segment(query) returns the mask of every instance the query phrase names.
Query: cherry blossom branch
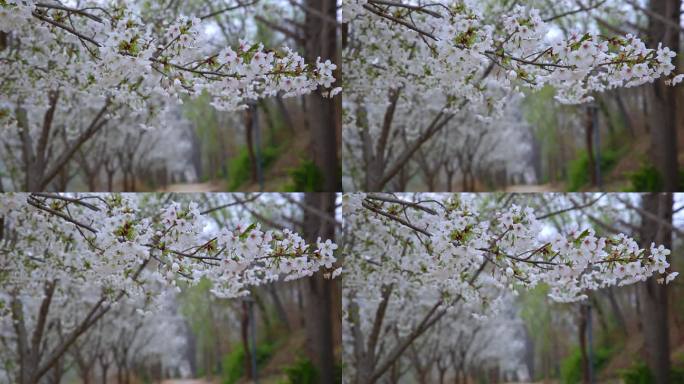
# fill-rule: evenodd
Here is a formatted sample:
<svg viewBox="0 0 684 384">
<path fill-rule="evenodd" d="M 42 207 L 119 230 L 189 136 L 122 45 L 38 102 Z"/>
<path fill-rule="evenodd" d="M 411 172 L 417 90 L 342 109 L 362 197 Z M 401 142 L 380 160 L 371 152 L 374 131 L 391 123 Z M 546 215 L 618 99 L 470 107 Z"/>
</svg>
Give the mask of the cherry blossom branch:
<svg viewBox="0 0 684 384">
<path fill-rule="evenodd" d="M 423 30 L 412 24 L 393 16 L 386 13 L 376 7 L 366 4 L 362 7 L 377 15 L 384 18 L 404 26 L 416 32 L 433 40 L 438 40 L 434 35 L 428 32 Z"/>
<path fill-rule="evenodd" d="M 554 21 L 558 19 L 573 15 L 578 13 L 587 12 L 598 8 L 607 2 L 607 0 L 602 0 L 588 7 L 586 7 L 579 2 L 580 7 L 574 10 L 568 11 L 555 15 L 543 19 L 544 22 L 549 22 Z"/>
<path fill-rule="evenodd" d="M 89 8 L 84 9 L 80 9 L 69 7 L 59 4 L 36 3 L 35 6 L 39 8 L 53 9 L 65 11 L 69 13 L 72 13 L 87 17 L 97 22 L 101 23 L 103 22 L 102 18 L 85 11 Z M 90 9 L 95 9 L 94 7 Z"/>
<path fill-rule="evenodd" d="M 574 205 L 571 207 L 552 212 L 542 215 L 537 217 L 538 220 L 542 220 L 554 216 L 564 213 L 579 209 L 583 209 L 591 206 L 598 202 L 602 198 L 607 194 L 603 193 L 596 198 L 590 201 L 580 205 Z"/>
<path fill-rule="evenodd" d="M 386 212 L 374 205 L 369 203 L 364 200 L 363 203 L 363 207 L 371 211 L 388 218 L 401 224 L 409 228 L 426 236 L 430 237 L 431 233 L 424 229 L 417 227 L 406 220 L 399 217 Z"/>
<path fill-rule="evenodd" d="M 35 17 L 56 27 L 64 30 L 76 36 L 80 39 L 91 43 L 98 47 L 101 47 L 101 44 L 95 40 L 89 37 L 84 35 L 73 28 L 63 24 L 57 22 L 50 18 L 44 16 L 35 11 L 31 14 Z"/>
<path fill-rule="evenodd" d="M 71 197 L 54 193 L 35 192 L 30 195 L 46 198 L 60 200 L 71 203 L 74 203 L 79 205 L 84 206 L 94 211 L 99 211 L 100 209 L 96 206 L 92 204 L 88 203 L 84 201 L 88 197 Z"/>
<path fill-rule="evenodd" d="M 29 195 L 27 199 L 27 203 L 39 209 L 61 218 L 77 226 L 85 229 L 93 233 L 97 233 L 97 230 L 90 226 L 74 219 L 68 215 L 46 206 L 40 203 L 33 195 Z"/>
<path fill-rule="evenodd" d="M 342 224 L 332 216 L 322 210 L 303 203 L 293 198 L 287 193 L 281 193 L 280 196 L 289 202 L 318 217 L 330 223 L 334 224 L 337 228 L 342 228 Z"/>
<path fill-rule="evenodd" d="M 238 205 L 242 205 L 246 203 L 254 201 L 259 198 L 262 194 L 255 194 L 244 200 L 239 201 L 235 201 L 217 206 L 215 207 L 208 208 L 203 211 L 200 212 L 201 215 L 206 215 L 210 213 L 230 207 Z"/>
<path fill-rule="evenodd" d="M 430 208 L 423 205 L 419 202 L 412 202 L 397 198 L 393 198 L 384 196 L 379 194 L 368 194 L 366 197 L 367 199 L 399 204 L 416 209 L 424 211 L 433 215 L 437 215 L 437 212 L 433 209 Z"/>
<path fill-rule="evenodd" d="M 649 219 L 657 222 L 662 225 L 663 225 L 680 236 L 684 236 L 684 231 L 675 226 L 671 223 L 665 220 L 654 214 L 634 205 L 630 202 L 623 198 L 617 197 L 619 201 L 629 208 L 636 211 Z"/>
<path fill-rule="evenodd" d="M 249 7 L 249 6 L 257 4 L 259 0 L 254 0 L 249 2 L 243 3 L 239 1 L 237 1 L 238 4 L 233 6 L 229 6 L 219 10 L 214 11 L 210 13 L 199 17 L 202 21 L 203 20 L 217 16 L 224 13 L 232 11 L 237 9 Z"/>
<path fill-rule="evenodd" d="M 627 0 L 625 1 L 635 9 L 665 24 L 670 28 L 677 30 L 679 34 L 680 33 L 684 32 L 684 28 L 665 16 L 650 10 L 641 6 L 633 0 Z"/>
<path fill-rule="evenodd" d="M 386 0 L 368 0 L 369 3 L 391 6 L 396 7 L 404 8 L 421 12 L 437 18 L 442 18 L 442 15 L 437 12 L 432 11 L 425 8 L 432 6 L 439 6 L 449 10 L 445 5 L 437 3 L 421 5 L 406 4 L 398 2 Z"/>
</svg>

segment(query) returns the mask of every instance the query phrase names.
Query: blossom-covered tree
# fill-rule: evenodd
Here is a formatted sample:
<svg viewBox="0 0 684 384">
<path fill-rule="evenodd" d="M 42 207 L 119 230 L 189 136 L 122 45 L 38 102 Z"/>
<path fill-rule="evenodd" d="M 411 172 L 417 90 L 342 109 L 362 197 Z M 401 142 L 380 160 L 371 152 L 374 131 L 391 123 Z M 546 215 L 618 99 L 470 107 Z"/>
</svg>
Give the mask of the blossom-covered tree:
<svg viewBox="0 0 684 384">
<path fill-rule="evenodd" d="M 490 195 L 422 194 L 350 194 L 345 196 L 344 212 L 347 237 L 343 241 L 345 262 L 345 353 L 355 356 L 355 370 L 349 381 L 353 383 L 375 383 L 382 378 L 409 348 L 444 317 L 454 313 L 479 317 L 493 316 L 504 307 L 507 295 L 501 293 L 528 289 L 544 283 L 549 289 L 549 298 L 559 302 L 573 302 L 586 299 L 586 292 L 610 286 L 632 284 L 656 275 L 661 283 L 669 283 L 679 274 L 669 270 L 668 249 L 654 244 L 641 249 L 633 238 L 621 233 L 609 236 L 597 236 L 591 227 L 581 228 L 568 225 L 556 231 L 545 225 L 532 209 L 508 204 L 503 198 Z M 396 329 L 398 337 L 389 336 L 387 332 Z"/>
<path fill-rule="evenodd" d="M 319 58 L 309 63 L 292 49 L 285 47 L 275 49 L 244 40 L 232 47 L 228 41 L 216 48 L 207 29 L 217 27 L 210 20 L 217 15 L 248 6 L 239 2 L 217 10 L 218 3 L 208 2 L 206 7 L 170 7 L 163 1 L 102 3 L 97 1 L 80 2 L 77 6 L 59 1 L 41 2 L 25 0 L 12 0 L 0 2 L 0 54 L 3 96 L 0 100 L 0 121 L 4 132 L 16 138 L 16 151 L 21 154 L 26 191 L 44 190 L 82 145 L 119 116 L 133 117 L 163 111 L 165 102 L 209 93 L 214 107 L 221 110 L 243 109 L 249 102 L 272 96 L 290 97 L 303 95 L 319 90 L 326 96 L 339 92 L 333 89 L 335 64 Z M 50 151 L 56 133 L 70 126 L 75 116 L 78 121 L 85 121 L 83 129 L 71 130 L 72 135 L 58 151 Z M 183 11 L 194 11 L 192 15 L 182 15 Z"/>
<path fill-rule="evenodd" d="M 275 232 L 261 230 L 260 225 L 242 221 L 234 226 L 220 228 L 209 222 L 196 203 L 176 203 L 157 195 L 136 194 L 126 195 L 110 195 L 4 194 L 0 199 L 0 220 L 2 224 L 0 243 L 0 263 L 4 272 L 0 277 L 0 304 L 2 319 L 12 324 L 13 334 L 7 345 L 13 348 L 15 359 L 15 381 L 19 383 L 36 383 L 48 373 L 80 338 L 123 300 L 133 299 L 142 304 L 148 303 L 154 308 L 164 297 L 165 287 L 176 287 L 179 280 L 193 284 L 204 278 L 212 281 L 212 293 L 220 297 L 236 297 L 248 294 L 249 287 L 282 279 L 289 280 L 310 276 L 320 269 L 332 268 L 335 258 L 333 253 L 337 246 L 329 240 L 308 244 L 297 234 L 287 230 Z M 62 327 L 58 338 L 52 326 L 56 320 Z"/>
<path fill-rule="evenodd" d="M 476 182 L 482 182 L 489 176 L 502 172 L 506 183 L 508 176 L 530 174 L 530 134 L 527 124 L 520 121 L 520 98 L 514 98 L 506 104 L 501 115 L 494 118 L 483 118 L 475 114 L 466 114 L 448 122 L 444 128 L 425 141 L 396 171 L 393 177 L 387 176 L 388 190 L 399 191 L 410 191 L 416 184 L 416 175 L 420 175 L 420 179 L 427 190 L 435 192 L 440 191 L 450 192 L 455 190 L 474 191 Z M 432 118 L 443 105 L 444 98 L 429 92 L 425 95 L 414 95 L 411 100 L 422 107 L 414 109 L 396 109 L 391 123 L 394 135 L 386 141 L 387 158 L 360 159 L 357 154 L 362 153 L 364 144 L 361 136 L 345 135 L 345 176 L 344 181 L 346 190 L 363 190 L 365 182 L 371 182 L 360 178 L 364 175 L 369 178 L 373 172 L 364 170 L 368 161 L 374 169 L 379 170 L 398 159 L 394 157 L 419 137 L 421 123 Z M 372 108 L 367 105 L 360 124 L 365 125 L 382 119 L 383 108 Z M 348 116 L 353 126 L 354 116 Z M 392 102 L 399 102 L 398 97 Z"/>
<path fill-rule="evenodd" d="M 355 175 L 364 190 L 375 191 L 383 189 L 388 183 L 428 140 L 447 127 L 449 122 L 469 114 L 486 118 L 500 114 L 509 97 L 525 89 L 538 90 L 545 86 L 556 88 L 556 99 L 563 103 L 584 103 L 592 100 L 592 93 L 623 87 L 635 87 L 665 77 L 672 86 L 681 81 L 684 75 L 673 76 L 675 52 L 662 45 L 650 48 L 637 36 L 606 37 L 595 31 L 570 32 L 565 36 L 557 26 L 561 18 L 590 10 L 586 6 L 564 14 L 543 16 L 539 10 L 515 3 L 509 6 L 499 1 L 452 1 L 431 3 L 371 0 L 347 2 L 343 10 L 350 32 L 344 55 L 345 79 L 345 135 L 363 143 L 349 154 L 365 164 L 365 175 Z M 422 105 L 419 101 L 423 95 L 441 100 L 442 104 L 433 110 L 432 116 L 412 126 L 413 138 L 398 149 L 390 150 L 389 142 L 396 136 L 396 122 L 404 113 L 422 113 Z"/>
</svg>

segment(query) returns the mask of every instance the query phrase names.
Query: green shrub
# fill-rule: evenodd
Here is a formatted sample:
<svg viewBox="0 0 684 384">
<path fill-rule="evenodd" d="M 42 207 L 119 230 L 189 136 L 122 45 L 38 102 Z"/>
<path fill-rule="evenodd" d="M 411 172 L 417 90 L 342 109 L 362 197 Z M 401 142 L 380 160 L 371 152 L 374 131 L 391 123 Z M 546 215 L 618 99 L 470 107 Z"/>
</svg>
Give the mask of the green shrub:
<svg viewBox="0 0 684 384">
<path fill-rule="evenodd" d="M 637 170 L 628 174 L 631 184 L 629 191 L 638 192 L 658 192 L 663 190 L 664 186 L 663 178 L 661 174 L 654 165 L 646 162 Z M 684 190 L 684 170 L 679 172 L 678 183 L 678 190 L 680 191 Z"/>
<path fill-rule="evenodd" d="M 292 182 L 285 187 L 287 192 L 310 192 L 321 191 L 323 187 L 324 177 L 323 173 L 321 171 L 312 160 L 306 160 L 302 161 L 298 167 L 289 169 L 288 172 Z"/>
<path fill-rule="evenodd" d="M 561 363 L 561 382 L 565 384 L 576 384 L 582 382 L 582 362 L 581 353 L 579 347 L 575 347 L 572 351 L 569 356 L 564 359 Z M 595 377 L 598 372 L 612 356 L 613 350 L 608 347 L 600 347 L 593 350 L 593 370 Z"/>
<path fill-rule="evenodd" d="M 620 376 L 624 382 L 624 384 L 652 384 L 655 380 L 647 364 L 643 362 L 639 362 L 628 368 L 620 371 Z M 674 384 L 679 384 L 684 383 L 684 367 L 672 367 L 670 373 L 670 382 Z"/>
<path fill-rule="evenodd" d="M 243 346 L 240 344 L 224 357 L 222 368 L 222 380 L 223 384 L 234 384 L 245 374 L 244 370 L 245 364 L 245 352 Z M 275 345 L 266 341 L 265 343 L 257 345 L 256 352 L 257 370 L 264 366 L 273 355 L 275 351 Z"/>
<path fill-rule="evenodd" d="M 242 345 L 239 345 L 224 357 L 222 366 L 223 370 L 222 375 L 222 380 L 223 384 L 234 384 L 244 375 L 244 358 L 245 354 Z"/>
<path fill-rule="evenodd" d="M 663 182 L 662 177 L 656 168 L 650 164 L 643 164 L 639 169 L 628 174 L 631 184 L 631 191 L 651 192 L 661 191 L 663 188 Z"/>
<path fill-rule="evenodd" d="M 639 362 L 631 367 L 620 371 L 620 375 L 623 380 L 625 384 L 648 384 L 653 382 L 653 378 L 651 374 L 650 370 L 646 364 L 642 362 Z"/>
<path fill-rule="evenodd" d="M 288 366 L 283 369 L 287 377 L 287 379 L 280 384 L 318 384 L 318 373 L 313 363 L 308 359 L 300 356 L 293 365 Z"/>
<path fill-rule="evenodd" d="M 585 150 L 581 150 L 578 157 L 570 162 L 568 168 L 568 191 L 577 191 L 590 182 L 591 171 L 589 168 L 589 158 L 588 154 Z M 601 174 L 604 175 L 608 173 L 617 163 L 621 155 L 620 151 L 609 149 L 605 149 L 601 151 L 600 166 Z"/>
<path fill-rule="evenodd" d="M 245 183 L 250 180 L 252 166 L 247 148 L 243 147 L 239 151 L 238 155 L 230 160 L 228 166 L 228 189 L 232 191 L 236 190 L 242 186 Z M 262 161 L 262 167 L 263 173 L 276 160 L 280 152 L 278 148 L 274 147 L 264 147 L 261 153 Z"/>
<path fill-rule="evenodd" d="M 671 370 L 671 383 L 675 384 L 680 383 L 678 384 L 684 383 L 684 366 L 679 366 L 677 367 L 672 367 Z"/>
</svg>

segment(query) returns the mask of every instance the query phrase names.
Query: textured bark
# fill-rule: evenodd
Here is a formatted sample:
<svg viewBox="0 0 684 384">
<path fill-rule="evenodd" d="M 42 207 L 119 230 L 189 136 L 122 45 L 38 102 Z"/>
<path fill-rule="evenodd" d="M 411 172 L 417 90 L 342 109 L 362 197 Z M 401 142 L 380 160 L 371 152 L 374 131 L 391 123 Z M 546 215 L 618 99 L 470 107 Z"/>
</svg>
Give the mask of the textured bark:
<svg viewBox="0 0 684 384">
<path fill-rule="evenodd" d="M 652 277 L 640 285 L 639 294 L 642 318 L 644 323 L 643 331 L 645 340 L 648 365 L 653 375 L 656 384 L 666 384 L 670 383 L 669 377 L 670 373 L 670 358 L 668 308 L 668 286 L 664 284 L 657 284 L 656 277 Z M 663 245 L 670 249 L 672 245 L 672 232 L 670 227 L 659 221 L 672 224 L 673 206 L 673 197 L 672 193 L 657 194 L 653 193 L 642 196 L 642 210 L 656 214 L 659 220 L 653 218 L 642 214 L 642 223 L 640 238 L 641 246 L 647 248 L 653 242 Z"/>
<path fill-rule="evenodd" d="M 341 97 L 337 96 L 332 99 L 322 97 L 319 92 L 315 92 L 305 97 L 307 122 L 308 128 L 312 134 L 312 148 L 314 162 L 324 176 L 322 191 L 336 192 L 340 184 L 338 154 L 338 132 L 341 132 Z M 337 8 L 335 0 L 306 0 L 305 4 L 307 8 L 305 24 L 305 56 L 308 62 L 314 63 L 318 57 L 340 63 L 340 57 L 337 45 Z M 341 78 L 341 72 L 339 68 L 335 73 L 336 78 Z"/>
<path fill-rule="evenodd" d="M 662 175 L 664 191 L 673 192 L 678 190 L 678 163 L 677 130 L 678 116 L 677 109 L 678 89 L 665 85 L 664 80 L 660 79 L 653 83 L 650 89 L 649 117 L 651 142 L 651 155 L 653 163 Z M 656 48 L 660 42 L 674 51 L 678 53 L 680 41 L 679 35 L 681 31 L 652 16 L 649 20 L 648 36 L 649 48 Z M 676 25 L 680 25 L 680 16 L 681 0 L 650 0 L 649 9 L 653 14 L 662 15 Z M 676 58 L 672 61 L 676 66 Z"/>
<path fill-rule="evenodd" d="M 306 328 L 309 349 L 308 353 L 319 373 L 320 383 L 334 383 L 335 364 L 333 336 L 333 322 L 340 322 L 342 319 L 333 319 L 333 306 L 341 306 L 341 302 L 333 302 L 333 297 L 338 295 L 333 295 L 333 291 L 340 288 L 333 280 L 325 279 L 319 271 L 306 281 L 307 286 L 306 297 L 306 306 L 307 317 Z M 309 210 L 304 210 L 304 234 L 308 241 L 315 242 L 319 237 L 325 239 L 334 239 L 335 227 L 330 221 L 324 220 L 318 215 L 314 214 Z M 304 202 L 308 206 L 316 208 L 334 217 L 335 211 L 335 193 L 307 193 Z"/>
</svg>

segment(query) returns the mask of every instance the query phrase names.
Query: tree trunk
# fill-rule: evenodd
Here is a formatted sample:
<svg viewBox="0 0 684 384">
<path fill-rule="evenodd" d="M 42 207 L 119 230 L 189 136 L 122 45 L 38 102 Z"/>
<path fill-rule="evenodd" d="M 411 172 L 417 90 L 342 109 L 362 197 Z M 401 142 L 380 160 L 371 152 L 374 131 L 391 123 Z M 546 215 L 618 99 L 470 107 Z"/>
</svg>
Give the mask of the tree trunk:
<svg viewBox="0 0 684 384">
<path fill-rule="evenodd" d="M 124 377 L 123 373 L 123 369 L 121 365 L 117 362 L 117 384 L 123 384 L 123 377 Z"/>
<path fill-rule="evenodd" d="M 254 351 L 250 351 L 249 338 L 249 311 L 248 304 L 245 300 L 242 303 L 241 330 L 241 334 L 243 346 L 244 354 L 244 367 L 245 377 L 248 379 L 252 379 L 252 368 L 251 361 L 252 357 L 251 355 Z"/>
<path fill-rule="evenodd" d="M 101 384 L 107 384 L 108 380 L 107 379 L 107 375 L 109 367 L 109 364 L 101 364 Z"/>
<path fill-rule="evenodd" d="M 447 171 L 446 174 L 447 178 L 446 183 L 447 183 L 446 187 L 446 191 L 448 192 L 452 192 L 453 190 L 453 178 L 454 172 L 452 171 Z"/>
<path fill-rule="evenodd" d="M 609 287 L 606 294 L 607 294 L 611 308 L 612 315 L 613 313 L 620 329 L 624 335 L 627 335 L 627 328 L 623 313 L 616 299 L 613 289 Z"/>
<path fill-rule="evenodd" d="M 333 321 L 338 322 L 342 319 L 333 319 L 333 305 L 342 305 L 338 303 L 333 303 L 333 290 L 340 289 L 335 281 L 323 278 L 323 272 L 316 272 L 307 282 L 308 287 L 307 294 L 307 320 L 306 329 L 310 356 L 319 373 L 320 383 L 335 383 L 335 362 L 333 340 Z M 335 229 L 333 224 L 306 210 L 304 214 L 304 233 L 307 240 L 314 243 L 318 238 L 327 239 L 334 239 Z M 306 193 L 303 203 L 326 213 L 331 217 L 335 217 L 335 193 Z"/>
<path fill-rule="evenodd" d="M 272 300 L 279 320 L 284 327 L 286 331 L 290 331 L 290 325 L 288 317 L 278 294 L 273 284 L 270 284 L 267 289 L 268 290 Z"/>
<path fill-rule="evenodd" d="M 113 192 L 113 179 L 115 171 L 116 170 L 111 170 L 107 169 L 106 171 L 107 179 L 107 191 L 109 192 Z"/>
<path fill-rule="evenodd" d="M 653 276 L 640 285 L 640 303 L 642 310 L 641 314 L 645 325 L 643 329 L 647 353 L 647 362 L 655 380 L 656 384 L 669 384 L 670 366 L 669 327 L 668 318 L 668 285 L 656 283 L 658 276 Z M 642 209 L 656 215 L 662 222 L 654 220 L 646 216 L 642 216 L 640 239 L 642 247 L 649 247 L 652 242 L 659 245 L 661 244 L 668 248 L 672 247 L 672 230 L 661 222 L 672 224 L 673 206 L 673 195 L 669 193 L 653 193 L 642 196 Z"/>
<path fill-rule="evenodd" d="M 319 92 L 315 92 L 305 97 L 308 129 L 312 131 L 312 149 L 314 162 L 324 176 L 322 191 L 336 192 L 339 186 L 338 139 L 338 131 L 341 131 L 341 99 L 339 95 L 331 99 L 322 97 Z M 307 62 L 314 63 L 319 56 L 323 60 L 329 59 L 335 63 L 339 63 L 339 53 L 337 47 L 337 8 L 335 0 L 306 0 L 305 5 L 310 11 L 306 12 L 305 31 L 305 54 Z M 341 79 L 341 72 L 339 68 L 335 73 L 336 78 Z"/>
<path fill-rule="evenodd" d="M 250 168 L 251 182 L 256 184 L 257 180 L 257 160 L 255 155 L 253 139 L 253 118 L 254 120 L 253 112 L 256 109 L 250 108 L 245 109 L 245 136 L 248 155 L 250 162 Z"/>
<path fill-rule="evenodd" d="M 666 86 L 663 79 L 658 79 L 650 88 L 650 96 L 649 117 L 651 141 L 651 155 L 655 166 L 663 178 L 664 191 L 673 192 L 678 190 L 678 180 L 679 176 L 678 165 L 677 130 L 678 119 L 677 108 L 678 88 Z M 648 36 L 649 48 L 655 48 L 660 43 L 678 53 L 680 43 L 679 30 L 652 16 L 649 20 Z M 680 23 L 680 16 L 681 0 L 650 0 L 649 9 L 655 14 L 661 15 L 669 20 L 677 27 Z M 677 64 L 677 56 L 672 63 Z"/>
<path fill-rule="evenodd" d="M 580 304 L 580 314 L 578 330 L 579 342 L 581 356 L 582 374 L 582 379 L 584 384 L 590 383 L 590 363 L 587 351 L 588 349 L 586 336 L 587 332 L 587 327 L 591 326 L 588 322 L 588 306 L 584 304 Z"/>
<path fill-rule="evenodd" d="M 594 128 L 593 124 L 592 107 L 587 108 L 585 127 L 585 138 L 586 148 L 588 160 L 588 172 L 590 176 L 590 182 L 592 186 L 596 186 L 597 184 L 596 160 L 594 154 L 594 140 L 593 142 L 594 134 Z"/>
</svg>

